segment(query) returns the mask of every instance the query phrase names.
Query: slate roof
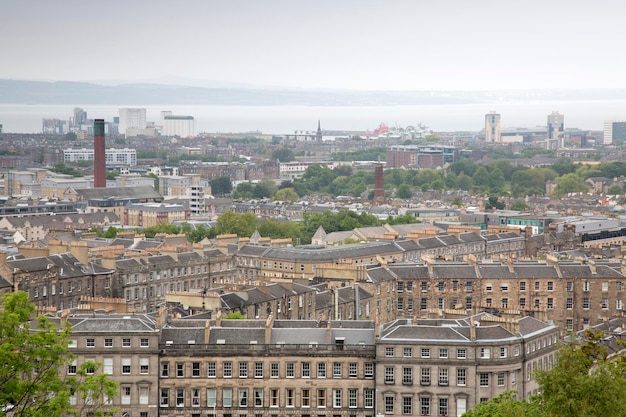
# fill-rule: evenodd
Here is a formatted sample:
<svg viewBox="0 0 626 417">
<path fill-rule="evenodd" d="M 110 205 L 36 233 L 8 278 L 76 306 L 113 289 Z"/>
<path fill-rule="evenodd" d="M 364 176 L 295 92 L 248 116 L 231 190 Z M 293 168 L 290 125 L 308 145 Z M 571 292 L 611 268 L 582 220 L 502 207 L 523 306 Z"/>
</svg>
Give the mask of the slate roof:
<svg viewBox="0 0 626 417">
<path fill-rule="evenodd" d="M 393 242 L 364 242 L 360 243 L 329 247 L 323 247 L 311 245 L 307 246 L 289 247 L 271 248 L 265 253 L 265 257 L 271 259 L 280 259 L 284 261 L 325 261 L 332 262 L 339 258 L 354 258 L 389 254 L 402 252 L 401 248 Z"/>
<path fill-rule="evenodd" d="M 126 316 L 114 315 L 116 316 L 92 317 L 76 317 L 72 319 L 77 321 L 72 325 L 72 333 L 84 332 L 89 333 L 114 333 L 137 332 L 147 332 L 152 333 L 157 331 L 154 322 L 146 316 L 142 315 L 124 315 Z"/>
<path fill-rule="evenodd" d="M 475 266 L 462 263 L 455 264 L 451 263 L 445 264 L 434 264 L 432 268 L 432 275 L 434 279 L 443 278 L 477 278 Z"/>
<path fill-rule="evenodd" d="M 27 258 L 15 257 L 12 259 L 7 259 L 7 266 L 14 269 L 16 268 L 25 273 L 29 273 L 46 270 L 53 266 L 57 268 L 57 273 L 60 278 L 65 278 L 80 277 L 94 273 L 93 265 L 84 265 L 75 257 L 69 253 L 64 253 L 60 254 L 55 254 L 44 257 Z M 109 273 L 113 271 L 103 268 L 98 268 L 98 273 Z"/>
<path fill-rule="evenodd" d="M 428 272 L 428 268 L 424 265 L 414 264 L 416 265 L 401 265 L 395 264 L 389 266 L 389 270 L 399 279 L 429 279 L 430 277 Z"/>
<path fill-rule="evenodd" d="M 368 268 L 367 271 L 368 280 L 371 282 L 379 282 L 391 280 L 395 278 L 393 274 L 387 269 L 383 267 L 374 267 L 372 268 Z"/>
<path fill-rule="evenodd" d="M 156 200 L 160 201 L 164 198 L 151 186 L 137 186 L 135 187 L 108 187 L 96 188 L 76 189 L 78 196 L 85 201 L 92 199 L 104 199 L 113 197 L 124 198 L 141 199 Z"/>
</svg>

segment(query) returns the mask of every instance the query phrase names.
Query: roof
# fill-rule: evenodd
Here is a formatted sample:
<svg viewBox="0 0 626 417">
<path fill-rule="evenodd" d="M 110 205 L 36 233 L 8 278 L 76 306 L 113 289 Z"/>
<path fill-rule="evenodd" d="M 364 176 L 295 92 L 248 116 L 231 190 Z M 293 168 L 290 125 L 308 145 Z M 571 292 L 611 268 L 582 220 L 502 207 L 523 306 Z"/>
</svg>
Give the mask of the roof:
<svg viewBox="0 0 626 417">
<path fill-rule="evenodd" d="M 271 248 L 265 254 L 265 258 L 297 261 L 327 261 L 331 262 L 341 258 L 356 258 L 389 254 L 402 252 L 401 248 L 393 242 L 364 242 L 360 243 L 329 247 L 325 247 L 310 245 L 306 246 Z"/>
<path fill-rule="evenodd" d="M 115 197 L 124 198 L 160 200 L 164 198 L 151 186 L 138 186 L 134 187 L 107 187 L 93 188 L 77 189 L 76 191 L 79 196 L 84 200 Z"/>
</svg>

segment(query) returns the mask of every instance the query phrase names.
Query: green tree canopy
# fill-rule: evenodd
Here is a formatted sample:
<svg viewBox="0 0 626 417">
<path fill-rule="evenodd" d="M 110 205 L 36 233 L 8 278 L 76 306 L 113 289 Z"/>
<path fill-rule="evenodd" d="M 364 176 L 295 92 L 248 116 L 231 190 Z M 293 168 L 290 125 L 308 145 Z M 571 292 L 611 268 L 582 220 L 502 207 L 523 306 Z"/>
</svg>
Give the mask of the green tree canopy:
<svg viewBox="0 0 626 417">
<path fill-rule="evenodd" d="M 293 188 L 284 188 L 277 191 L 274 196 L 274 200 L 280 201 L 284 201 L 289 203 L 293 203 L 299 199 L 298 195 Z"/>
<path fill-rule="evenodd" d="M 287 148 L 281 148 L 274 150 L 272 154 L 272 159 L 277 160 L 281 162 L 289 162 L 294 160 L 295 158 L 294 152 L 291 149 Z"/>
<path fill-rule="evenodd" d="M 556 182 L 557 184 L 554 190 L 554 194 L 559 197 L 564 195 L 568 193 L 581 192 L 587 192 L 590 188 L 584 184 L 584 179 L 576 174 L 574 173 L 570 173 L 556 178 Z"/>
<path fill-rule="evenodd" d="M 93 362 L 85 362 L 77 372 L 76 376 L 66 376 L 58 370 L 65 370 L 72 358 L 68 348 L 69 327 L 60 329 L 44 316 L 40 316 L 31 321 L 35 308 L 29 301 L 29 296 L 25 291 L 5 294 L 1 299 L 0 316 L 0 402 L 0 409 L 3 415 L 14 417 L 61 417 L 71 413 L 84 417 L 90 412 L 95 416 L 111 415 L 115 410 L 107 408 L 104 403 L 104 397 L 112 398 L 117 395 L 118 385 L 103 374 L 97 372 L 98 366 Z M 89 398 L 88 404 L 84 404 L 79 410 L 70 405 L 70 393 L 75 393 L 84 400 Z"/>
<path fill-rule="evenodd" d="M 232 183 L 229 177 L 221 177 L 215 179 L 210 182 L 211 186 L 212 194 L 215 196 L 220 196 L 229 195 L 232 190 Z"/>
</svg>

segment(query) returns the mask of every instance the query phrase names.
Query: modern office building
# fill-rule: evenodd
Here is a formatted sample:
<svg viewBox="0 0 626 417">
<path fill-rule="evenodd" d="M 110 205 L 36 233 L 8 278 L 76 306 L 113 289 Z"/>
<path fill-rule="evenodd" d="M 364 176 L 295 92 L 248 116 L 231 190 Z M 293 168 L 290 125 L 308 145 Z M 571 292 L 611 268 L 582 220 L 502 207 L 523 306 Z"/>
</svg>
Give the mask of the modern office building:
<svg viewBox="0 0 626 417">
<path fill-rule="evenodd" d="M 493 111 L 485 115 L 485 141 L 488 143 L 501 143 L 501 115 Z"/>
<path fill-rule="evenodd" d="M 618 144 L 622 144 L 626 139 L 626 121 L 604 121 L 603 144 L 605 145 Z"/>
<path fill-rule="evenodd" d="M 146 128 L 146 108 L 119 108 L 119 134 L 126 134 L 127 129 L 142 129 Z"/>
<path fill-rule="evenodd" d="M 444 165 L 453 163 L 458 159 L 457 155 L 457 151 L 454 146 L 438 145 L 421 146 L 411 145 L 395 145 L 388 148 L 386 154 L 386 168 L 414 167 L 421 168 L 432 168 L 443 167 Z"/>
<path fill-rule="evenodd" d="M 124 148 L 122 149 L 111 148 L 105 150 L 105 157 L 106 165 L 111 166 L 119 165 L 136 166 L 137 164 L 137 157 L 135 149 Z M 63 150 L 64 158 L 64 162 L 71 162 L 83 160 L 94 160 L 94 149 L 80 148 L 72 148 Z"/>
</svg>

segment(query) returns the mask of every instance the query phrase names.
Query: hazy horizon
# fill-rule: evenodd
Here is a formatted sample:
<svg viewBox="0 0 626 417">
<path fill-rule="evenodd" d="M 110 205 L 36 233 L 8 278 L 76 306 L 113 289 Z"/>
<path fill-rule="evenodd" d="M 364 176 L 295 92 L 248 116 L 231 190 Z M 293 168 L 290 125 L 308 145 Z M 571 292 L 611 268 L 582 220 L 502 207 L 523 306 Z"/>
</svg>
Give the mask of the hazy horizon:
<svg viewBox="0 0 626 417">
<path fill-rule="evenodd" d="M 3 64 L 0 68 L 0 78 L 26 80 L 108 82 L 198 82 L 200 86 L 213 82 L 241 86 L 324 89 L 418 91 L 429 90 L 507 90 L 579 88 L 626 88 L 626 78 L 622 73 L 626 58 L 620 51 L 621 39 L 626 39 L 626 26 L 621 23 L 621 3 L 615 0 L 597 2 L 556 0 L 515 2 L 450 0 L 432 1 L 406 0 L 322 0 L 314 2 L 236 0 L 230 1 L 194 0 L 178 3 L 160 0 L 109 1 L 105 8 L 98 2 L 26 0 L 4 4 L 0 34 Z"/>
</svg>

